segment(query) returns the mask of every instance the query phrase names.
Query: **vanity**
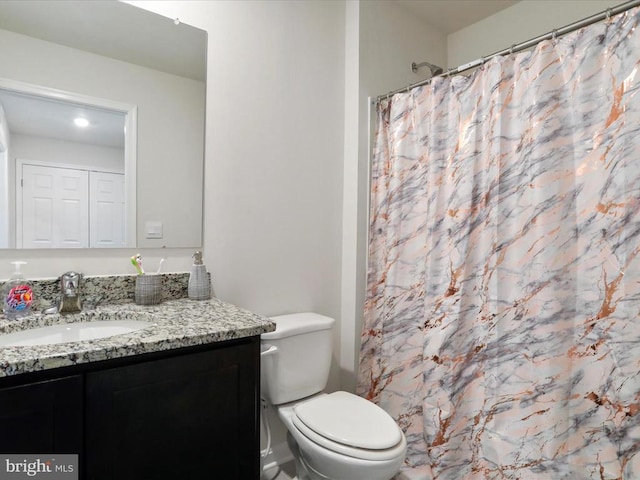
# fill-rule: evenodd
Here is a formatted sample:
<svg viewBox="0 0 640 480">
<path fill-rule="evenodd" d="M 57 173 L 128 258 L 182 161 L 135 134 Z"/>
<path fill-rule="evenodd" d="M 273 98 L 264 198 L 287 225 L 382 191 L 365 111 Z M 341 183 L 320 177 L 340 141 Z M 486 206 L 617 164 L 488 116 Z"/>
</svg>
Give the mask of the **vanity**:
<svg viewBox="0 0 640 480">
<path fill-rule="evenodd" d="M 0 347 L 0 453 L 79 454 L 80 479 L 94 480 L 219 478 L 227 480 L 259 479 L 259 452 L 260 334 L 275 330 L 275 325 L 267 319 L 217 299 L 196 302 L 185 298 L 169 298 L 154 306 L 140 306 L 129 301 L 100 305 L 94 309 L 64 316 L 36 314 L 16 322 L 0 321 L 0 334 L 23 328 L 79 322 L 106 322 L 126 319 L 147 322 L 147 327 L 128 333 L 90 340 L 42 345 Z"/>
</svg>

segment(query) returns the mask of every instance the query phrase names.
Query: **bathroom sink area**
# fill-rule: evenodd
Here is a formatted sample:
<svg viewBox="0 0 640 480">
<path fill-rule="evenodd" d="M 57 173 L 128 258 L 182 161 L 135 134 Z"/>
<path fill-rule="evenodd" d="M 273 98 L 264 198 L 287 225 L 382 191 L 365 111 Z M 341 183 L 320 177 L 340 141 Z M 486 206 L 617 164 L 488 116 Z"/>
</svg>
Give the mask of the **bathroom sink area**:
<svg viewBox="0 0 640 480">
<path fill-rule="evenodd" d="M 0 319 L 0 378 L 59 368 L 90 364 L 146 354 L 151 354 L 256 336 L 275 329 L 275 325 L 264 318 L 214 298 L 196 302 L 186 298 L 167 299 L 157 305 L 139 305 L 132 302 L 119 302 L 107 303 L 75 313 L 55 314 L 37 312 L 15 320 Z M 112 288 L 114 284 L 120 287 L 116 291 L 130 291 L 134 284 L 124 284 L 118 278 L 106 277 L 102 280 Z M 172 287 L 177 292 L 186 292 L 186 281 L 184 287 Z M 58 286 L 52 285 L 53 292 Z"/>
<path fill-rule="evenodd" d="M 72 342 L 100 339 L 134 332 L 149 327 L 153 323 L 137 320 L 114 320 L 104 321 L 98 320 L 54 325 L 43 327 L 23 330 L 8 334 L 0 335 L 0 347 L 51 345 Z"/>
<path fill-rule="evenodd" d="M 259 335 L 275 330 L 275 324 L 268 319 L 217 299 L 195 301 L 186 297 L 188 274 L 166 274 L 165 293 L 161 304 L 139 305 L 132 301 L 135 276 L 85 278 L 86 298 L 100 298 L 100 303 L 77 312 L 51 313 L 45 301 L 28 315 L 17 319 L 0 319 L 0 451 L 58 451 L 77 452 L 82 459 L 79 478 L 132 478 L 131 472 L 148 471 L 147 477 L 166 480 L 184 477 L 184 464 L 190 465 L 187 477 L 202 478 L 214 471 L 222 478 L 233 480 L 258 479 L 260 443 L 256 405 L 259 401 Z M 41 297 L 51 303 L 59 291 L 58 280 L 39 283 Z M 168 459 L 150 467 L 147 458 Z M 186 439 L 178 445 L 170 440 L 177 437 Z M 201 455 L 204 443 L 211 454 Z M 143 415 L 133 406 L 145 406 Z M 185 406 L 192 415 L 184 415 Z"/>
</svg>

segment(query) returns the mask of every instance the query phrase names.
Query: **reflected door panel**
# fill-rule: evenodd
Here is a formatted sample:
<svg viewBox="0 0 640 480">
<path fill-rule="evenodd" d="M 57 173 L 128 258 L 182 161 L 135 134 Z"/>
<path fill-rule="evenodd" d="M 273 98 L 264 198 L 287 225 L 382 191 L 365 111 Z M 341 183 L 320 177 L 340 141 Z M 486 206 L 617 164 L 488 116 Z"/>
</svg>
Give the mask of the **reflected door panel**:
<svg viewBox="0 0 640 480">
<path fill-rule="evenodd" d="M 22 165 L 22 218 L 17 220 L 22 222 L 22 248 L 85 248 L 89 246 L 88 218 L 88 171 L 30 165 Z"/>
<path fill-rule="evenodd" d="M 123 174 L 99 172 L 90 172 L 90 247 L 112 248 L 125 247 L 125 212 L 124 193 L 125 183 Z"/>
</svg>

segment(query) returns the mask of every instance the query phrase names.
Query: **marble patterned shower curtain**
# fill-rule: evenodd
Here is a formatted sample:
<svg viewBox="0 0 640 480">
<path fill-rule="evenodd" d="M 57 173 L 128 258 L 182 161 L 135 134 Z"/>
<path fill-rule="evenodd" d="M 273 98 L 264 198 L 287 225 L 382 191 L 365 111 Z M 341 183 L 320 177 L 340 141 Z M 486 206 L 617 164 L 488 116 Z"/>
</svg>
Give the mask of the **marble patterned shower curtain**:
<svg viewBox="0 0 640 480">
<path fill-rule="evenodd" d="M 368 290 L 361 350 L 359 393 L 384 407 L 398 422 L 408 438 L 409 450 L 400 478 L 451 480 L 519 479 L 523 480 L 640 479 L 640 176 L 639 13 L 636 9 L 555 40 L 541 43 L 532 51 L 493 59 L 469 77 L 438 78 L 428 85 L 380 102 L 373 163 Z"/>
</svg>

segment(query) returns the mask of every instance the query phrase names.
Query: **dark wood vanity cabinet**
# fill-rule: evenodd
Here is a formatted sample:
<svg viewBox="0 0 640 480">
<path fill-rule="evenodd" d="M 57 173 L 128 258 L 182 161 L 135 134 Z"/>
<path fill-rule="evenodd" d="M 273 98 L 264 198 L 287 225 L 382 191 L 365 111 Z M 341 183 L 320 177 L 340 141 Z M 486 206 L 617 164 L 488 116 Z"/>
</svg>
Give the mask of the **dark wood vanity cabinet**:
<svg viewBox="0 0 640 480">
<path fill-rule="evenodd" d="M 0 438 L 5 436 L 5 425 L 19 425 L 24 419 L 31 424 L 43 421 L 44 427 L 31 431 L 49 440 L 39 443 L 19 443 L 26 453 L 80 453 L 81 478 L 88 480 L 108 480 L 146 479 L 161 480 L 218 478 L 228 480 L 259 480 L 259 336 L 245 339 L 171 351 L 166 353 L 141 355 L 84 366 L 86 370 L 80 375 L 0 390 Z M 2 438 L 0 444 L 6 452 L 12 451 L 12 439 Z M 60 423 L 73 426 L 67 433 L 59 429 Z M 69 402 L 62 408 L 50 406 L 61 402 Z M 20 410 L 18 404 L 27 405 L 30 409 Z M 14 410 L 8 419 L 1 415 Z M 39 411 L 38 405 L 51 404 Z M 65 393 L 58 397 L 59 390 Z"/>
<path fill-rule="evenodd" d="M 44 453 L 81 453 L 83 442 L 83 378 L 80 374 L 67 377 L 0 389 L 0 453 L 15 454 Z"/>
<path fill-rule="evenodd" d="M 223 479 L 257 479 L 257 421 L 256 370 L 253 345 L 242 345 L 88 373 L 86 377 L 86 465 L 90 480 L 189 479 L 218 478 Z"/>
</svg>

